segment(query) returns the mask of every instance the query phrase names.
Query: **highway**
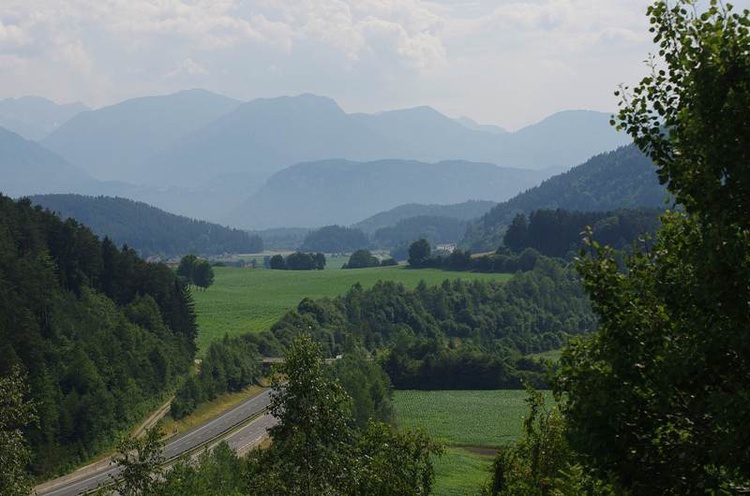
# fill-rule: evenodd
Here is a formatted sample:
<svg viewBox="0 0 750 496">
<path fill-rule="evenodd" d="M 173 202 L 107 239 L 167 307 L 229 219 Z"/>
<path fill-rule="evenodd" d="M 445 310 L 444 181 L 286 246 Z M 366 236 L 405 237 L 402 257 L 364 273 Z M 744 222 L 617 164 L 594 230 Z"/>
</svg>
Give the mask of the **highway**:
<svg viewBox="0 0 750 496">
<path fill-rule="evenodd" d="M 265 391 L 208 422 L 168 441 L 164 449 L 165 461 L 171 461 L 204 445 L 217 442 L 221 439 L 226 440 L 231 447 L 241 455 L 265 437 L 266 429 L 275 424 L 275 420 L 271 415 L 263 413 L 270 403 L 270 389 Z M 90 466 L 68 475 L 41 485 L 36 488 L 36 494 L 43 496 L 73 496 L 95 490 L 99 485 L 108 483 L 120 470 L 105 461 Z M 235 430 L 240 425 L 250 418 L 261 415 L 251 422 Z"/>
</svg>

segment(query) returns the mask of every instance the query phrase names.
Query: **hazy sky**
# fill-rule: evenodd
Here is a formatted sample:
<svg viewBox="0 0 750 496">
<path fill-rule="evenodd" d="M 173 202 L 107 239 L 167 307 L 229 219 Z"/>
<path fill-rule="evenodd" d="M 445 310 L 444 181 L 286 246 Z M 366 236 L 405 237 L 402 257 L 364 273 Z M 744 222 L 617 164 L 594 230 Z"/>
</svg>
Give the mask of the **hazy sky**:
<svg viewBox="0 0 750 496">
<path fill-rule="evenodd" d="M 466 115 L 478 121 L 516 128 L 562 109 L 583 108 L 611 111 L 617 106 L 613 93 L 619 83 L 636 81 L 646 70 L 643 62 L 652 48 L 645 13 L 649 0 L 92 0 L 0 0 L 0 98 L 36 94 L 61 102 L 80 101 L 95 107 L 133 97 L 199 87 L 243 99 L 309 92 L 333 97 L 348 111 L 374 111 L 428 104 L 451 116 Z M 750 0 L 736 0 L 736 7 L 748 7 Z"/>
</svg>

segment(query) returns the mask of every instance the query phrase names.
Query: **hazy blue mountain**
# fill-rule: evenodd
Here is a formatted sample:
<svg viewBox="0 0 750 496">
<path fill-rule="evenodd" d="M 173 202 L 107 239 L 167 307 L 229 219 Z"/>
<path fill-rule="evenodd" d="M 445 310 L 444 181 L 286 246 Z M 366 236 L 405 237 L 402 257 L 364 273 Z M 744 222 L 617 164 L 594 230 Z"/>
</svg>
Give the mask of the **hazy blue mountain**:
<svg viewBox="0 0 750 496">
<path fill-rule="evenodd" d="M 548 172 L 496 167 L 491 164 L 460 161 L 447 161 L 433 164 L 401 160 L 386 160 L 370 162 L 355 162 L 344 160 L 328 160 L 294 165 L 273 175 L 262 188 L 242 206 L 224 220 L 230 225 L 258 229 L 283 226 L 311 227 L 335 224 L 349 225 L 358 220 L 409 202 L 454 204 L 474 199 L 502 201 L 548 177 Z"/>
<path fill-rule="evenodd" d="M 13 132 L 0 127 L 0 192 L 11 197 L 41 193 L 78 191 L 84 188 L 94 187 L 96 183 L 91 177 L 59 156 L 35 142 L 25 139 Z"/>
<path fill-rule="evenodd" d="M 160 153 L 145 161 L 138 175 L 153 182 L 187 185 L 195 185 L 217 175 L 241 176 L 250 193 L 273 173 L 296 163 L 336 158 L 359 161 L 369 161 L 398 158 L 433 162 L 452 159 L 494 163 L 501 166 L 535 169 L 569 167 L 603 151 L 610 150 L 628 142 L 627 136 L 615 132 L 608 123 L 609 114 L 579 111 L 560 113 L 538 124 L 514 133 L 498 133 L 469 127 L 443 115 L 428 106 L 371 114 L 347 114 L 330 98 L 306 94 L 298 96 L 253 100 L 182 138 Z"/>
<path fill-rule="evenodd" d="M 39 140 L 53 131 L 76 115 L 87 110 L 86 106 L 79 102 L 66 104 L 57 104 L 45 98 L 34 96 L 26 96 L 18 98 L 8 98 L 0 101 L 0 126 L 16 133 L 29 140 Z"/>
<path fill-rule="evenodd" d="M 404 220 L 416 217 L 441 217 L 466 221 L 479 218 L 497 204 L 492 201 L 471 200 L 463 203 L 449 205 L 429 204 L 417 204 L 411 203 L 399 206 L 390 210 L 376 214 L 353 225 L 367 234 L 371 234 L 380 229 L 393 226 Z"/>
<path fill-rule="evenodd" d="M 465 127 L 475 130 L 489 132 L 495 134 L 505 134 L 509 132 L 500 126 L 488 124 L 480 124 L 473 120 L 467 117 L 463 116 L 462 117 L 456 118 L 454 120 Z"/>
<path fill-rule="evenodd" d="M 510 223 L 517 213 L 528 213 L 534 210 L 562 208 L 573 211 L 609 211 L 635 207 L 664 208 L 667 197 L 666 189 L 659 183 L 654 164 L 632 144 L 610 152 L 598 155 L 564 173 L 551 177 L 540 184 L 494 207 L 469 228 L 462 244 L 478 249 L 496 248 L 499 241 L 499 232 Z"/>
<path fill-rule="evenodd" d="M 472 130 L 447 117 L 430 107 L 419 107 L 385 112 L 374 114 L 352 114 L 351 118 L 364 124 L 382 136 L 386 136 L 400 144 L 402 151 L 400 155 L 383 156 L 385 151 L 380 151 L 380 156 L 371 158 L 403 158 L 430 161 L 453 159 L 478 160 L 496 163 L 497 153 L 505 145 L 495 134 Z"/>
<path fill-rule="evenodd" d="M 31 196 L 32 201 L 54 212 L 63 219 L 73 218 L 90 228 L 93 232 L 101 237 L 107 236 L 119 246 L 125 244 L 136 250 L 143 256 L 155 256 L 172 257 L 188 254 L 211 255 L 226 253 L 257 253 L 263 250 L 263 244 L 260 237 L 238 230 L 169 213 L 142 202 L 138 202 L 127 199 L 99 196 L 95 197 L 71 194 L 54 194 Z"/>
<path fill-rule="evenodd" d="M 148 183 L 149 171 L 134 168 L 185 135 L 202 127 L 239 106 L 239 101 L 203 90 L 190 90 L 164 96 L 153 96 L 131 99 L 118 104 L 79 114 L 42 140 L 42 144 L 85 170 L 94 177 L 106 180 L 122 180 L 143 183 Z M 205 166 L 212 166 L 209 161 Z"/>
<path fill-rule="evenodd" d="M 168 150 L 156 157 L 146 165 L 148 170 L 159 171 L 159 180 L 171 179 L 193 184 L 219 174 L 244 175 L 246 181 L 259 186 L 267 177 L 283 168 L 300 162 L 336 158 L 363 160 L 380 155 L 399 156 L 405 153 L 397 142 L 386 139 L 342 110 L 333 99 L 307 94 L 301 96 L 253 100 L 195 132 L 186 136 Z"/>
<path fill-rule="evenodd" d="M 524 164 L 541 164 L 560 165 L 565 164 L 569 167 L 582 163 L 597 154 L 610 151 L 632 142 L 625 133 L 618 133 L 610 124 L 611 114 L 584 110 L 570 110 L 556 113 L 537 123 L 523 128 L 511 134 L 512 139 L 506 151 L 506 159 L 520 167 Z"/>
</svg>

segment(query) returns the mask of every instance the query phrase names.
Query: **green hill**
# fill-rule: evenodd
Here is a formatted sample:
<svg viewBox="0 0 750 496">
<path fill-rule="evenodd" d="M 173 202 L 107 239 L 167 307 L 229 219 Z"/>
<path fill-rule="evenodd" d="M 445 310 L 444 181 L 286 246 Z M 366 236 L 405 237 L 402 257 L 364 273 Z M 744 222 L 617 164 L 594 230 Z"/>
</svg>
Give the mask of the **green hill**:
<svg viewBox="0 0 750 496">
<path fill-rule="evenodd" d="M 32 201 L 58 214 L 63 218 L 73 218 L 90 227 L 97 235 L 110 237 L 117 245 L 126 244 L 137 251 L 143 256 L 153 256 L 173 257 L 190 253 L 205 255 L 212 255 L 226 253 L 257 253 L 263 250 L 263 243 L 261 237 L 243 231 L 168 213 L 144 203 L 121 198 L 84 196 L 71 194 L 57 194 L 32 196 Z"/>
<path fill-rule="evenodd" d="M 539 209 L 554 210 L 560 208 L 573 211 L 612 211 L 620 209 L 640 207 L 653 208 L 664 208 L 667 195 L 665 188 L 659 182 L 653 163 L 634 146 L 630 145 L 611 152 L 598 155 L 569 171 L 550 178 L 538 185 L 494 207 L 467 229 L 462 244 L 478 251 L 498 248 L 502 231 L 518 213 L 528 213 Z"/>
<path fill-rule="evenodd" d="M 33 207 L 28 198 L 17 202 L 0 195 L 0 375 L 6 375 L 15 365 L 27 372 L 31 395 L 39 421 L 26 428 L 26 438 L 34 454 L 32 466 L 35 473 L 48 475 L 87 459 L 111 446 L 118 434 L 135 423 L 176 384 L 177 379 L 193 365 L 197 330 L 192 301 L 186 287 L 166 265 L 145 263 L 132 249 L 119 249 L 108 240 L 100 241 L 91 231 L 72 220 L 63 221 L 48 211 Z"/>
<path fill-rule="evenodd" d="M 357 223 L 352 226 L 361 230 L 368 234 L 372 234 L 377 230 L 394 226 L 404 220 L 416 217 L 440 217 L 464 221 L 473 220 L 481 216 L 497 204 L 491 201 L 471 200 L 462 203 L 445 205 L 429 204 L 419 204 L 411 203 L 402 205 L 387 211 L 376 214 Z"/>
</svg>

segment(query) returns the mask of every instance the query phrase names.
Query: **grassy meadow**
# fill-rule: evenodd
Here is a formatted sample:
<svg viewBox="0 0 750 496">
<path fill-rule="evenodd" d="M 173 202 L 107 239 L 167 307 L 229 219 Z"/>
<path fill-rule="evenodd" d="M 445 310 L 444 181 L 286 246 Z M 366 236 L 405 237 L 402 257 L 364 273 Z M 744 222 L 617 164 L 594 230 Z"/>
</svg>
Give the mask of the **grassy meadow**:
<svg viewBox="0 0 750 496">
<path fill-rule="evenodd" d="M 399 426 L 410 428 L 418 427 L 424 430 L 435 439 L 446 445 L 446 452 L 436 463 L 436 480 L 434 494 L 440 496 L 474 494 L 489 478 L 491 465 L 495 451 L 501 446 L 517 440 L 521 433 L 523 416 L 527 413 L 526 394 L 524 390 L 491 390 L 487 391 L 394 391 L 394 404 Z M 547 393 L 545 397 L 551 403 L 551 394 Z"/>
<path fill-rule="evenodd" d="M 220 338 L 226 333 L 232 335 L 265 331 L 287 311 L 295 307 L 305 297 L 317 298 L 332 297 L 345 293 L 351 286 L 358 282 L 366 289 L 379 280 L 395 280 L 412 289 L 422 280 L 431 285 L 439 284 L 446 279 L 460 279 L 507 280 L 512 275 L 502 274 L 485 274 L 462 272 L 451 272 L 434 269 L 411 270 L 401 266 L 348 270 L 294 271 L 225 267 L 214 267 L 215 283 L 205 291 L 194 289 L 193 293 L 199 328 L 198 345 L 202 351 L 212 340 Z"/>
</svg>

